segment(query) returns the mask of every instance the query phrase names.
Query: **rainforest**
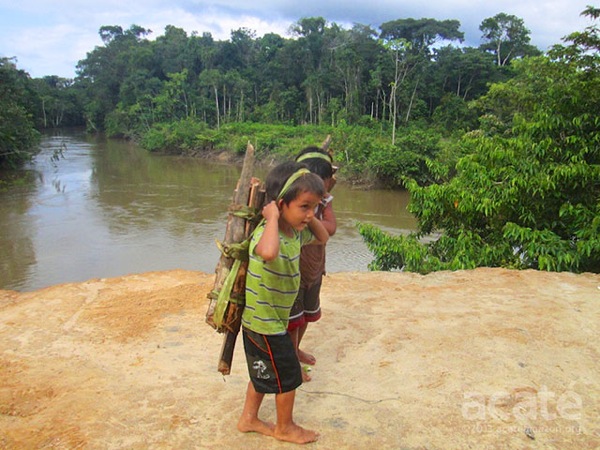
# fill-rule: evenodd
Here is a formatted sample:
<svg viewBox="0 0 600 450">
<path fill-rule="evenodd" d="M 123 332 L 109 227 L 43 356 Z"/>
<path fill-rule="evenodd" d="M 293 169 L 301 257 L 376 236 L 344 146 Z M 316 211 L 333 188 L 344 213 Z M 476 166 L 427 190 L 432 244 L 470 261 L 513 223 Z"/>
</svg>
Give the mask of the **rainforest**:
<svg viewBox="0 0 600 450">
<path fill-rule="evenodd" d="M 381 24 L 378 29 L 358 24 L 346 29 L 321 17 L 302 18 L 292 25 L 290 38 L 268 33 L 258 38 L 250 29 L 232 30 L 230 39 L 218 42 L 208 33 L 188 35 L 184 30 L 168 25 L 162 35 L 150 40 L 151 31 L 138 25 L 100 27 L 103 45 L 90 50 L 77 66 L 77 76 L 72 80 L 50 75 L 33 79 L 16 65 L 14 58 L 0 58 L 0 188 L 6 188 L 18 168 L 35 156 L 40 133 L 53 128 L 78 127 L 113 138 L 133 140 L 152 152 L 203 156 L 224 150 L 241 155 L 250 141 L 262 158 L 284 159 L 330 135 L 340 177 L 360 185 L 409 190 L 411 198 L 410 210 L 419 220 L 419 230 L 407 236 L 392 236 L 365 223 L 357 226 L 374 255 L 372 269 L 426 272 L 486 266 L 581 272 L 600 272 L 600 70 L 600 36 L 597 24 L 600 9 L 590 6 L 581 13 L 593 20 L 591 26 L 572 33 L 544 53 L 530 44 L 530 33 L 520 18 L 502 13 L 481 21 L 482 45 L 466 48 L 458 20 L 400 19 Z"/>
</svg>

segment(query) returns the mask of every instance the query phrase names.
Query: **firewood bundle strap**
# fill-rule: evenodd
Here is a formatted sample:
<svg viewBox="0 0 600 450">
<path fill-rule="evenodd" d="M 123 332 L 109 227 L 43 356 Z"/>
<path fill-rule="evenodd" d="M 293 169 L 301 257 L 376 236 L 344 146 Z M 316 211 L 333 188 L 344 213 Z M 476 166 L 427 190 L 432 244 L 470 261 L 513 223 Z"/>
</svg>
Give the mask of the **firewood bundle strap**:
<svg viewBox="0 0 600 450">
<path fill-rule="evenodd" d="M 248 261 L 248 252 L 249 244 L 252 234 L 250 236 L 241 242 L 237 243 L 230 243 L 228 244 L 217 240 L 216 244 L 222 254 L 237 261 L 237 260 Z M 244 219 L 250 222 L 255 223 L 263 217 L 256 209 L 241 205 L 231 205 L 229 209 L 230 214 Z"/>
</svg>

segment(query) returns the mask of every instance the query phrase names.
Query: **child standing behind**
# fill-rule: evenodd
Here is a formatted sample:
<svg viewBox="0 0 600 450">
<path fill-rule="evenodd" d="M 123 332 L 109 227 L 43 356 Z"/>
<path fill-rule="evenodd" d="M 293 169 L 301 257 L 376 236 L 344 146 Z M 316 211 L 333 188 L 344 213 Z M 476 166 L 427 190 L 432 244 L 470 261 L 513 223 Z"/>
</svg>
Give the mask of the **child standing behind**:
<svg viewBox="0 0 600 450">
<path fill-rule="evenodd" d="M 325 273 L 325 259 L 326 253 L 324 245 L 309 245 L 302 248 L 300 262 L 301 282 L 299 292 L 291 311 L 288 329 L 292 337 L 300 363 L 311 365 L 316 364 L 316 357 L 300 349 L 300 344 L 309 323 L 318 321 L 321 317 L 320 294 L 322 279 Z M 305 164 L 310 171 L 318 176 L 323 180 L 326 191 L 315 212 L 315 216 L 323 225 L 330 237 L 336 233 L 337 223 L 332 204 L 333 198 L 330 193 L 335 184 L 334 169 L 331 156 L 325 151 L 317 147 L 307 147 L 298 154 L 296 161 Z M 303 381 L 311 381 L 308 372 L 302 371 Z"/>
<path fill-rule="evenodd" d="M 243 412 L 237 426 L 241 432 L 257 432 L 274 437 L 279 440 L 302 444 L 317 441 L 318 435 L 315 431 L 304 429 L 293 422 L 293 410 L 296 388 L 302 384 L 302 372 L 291 337 L 287 330 L 290 311 L 298 292 L 300 281 L 299 259 L 302 246 L 314 241 L 323 245 L 330 236 L 313 212 L 325 193 L 323 181 L 299 163 L 287 162 L 276 167 L 267 175 L 266 188 L 267 205 L 262 210 L 265 221 L 255 229 L 249 248 L 250 257 L 246 279 L 246 304 L 242 318 L 243 339 L 250 379 L 248 384 Z M 275 424 L 258 419 L 258 413 L 265 393 L 274 393 L 277 415 Z"/>
</svg>

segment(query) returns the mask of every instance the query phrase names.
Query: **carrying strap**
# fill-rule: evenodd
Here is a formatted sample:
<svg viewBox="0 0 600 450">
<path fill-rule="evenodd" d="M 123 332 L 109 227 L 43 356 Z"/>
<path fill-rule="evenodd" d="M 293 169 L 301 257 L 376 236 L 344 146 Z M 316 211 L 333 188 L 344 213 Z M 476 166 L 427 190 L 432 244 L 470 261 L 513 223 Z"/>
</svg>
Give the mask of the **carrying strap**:
<svg viewBox="0 0 600 450">
<path fill-rule="evenodd" d="M 306 169 L 307 168 L 302 168 L 297 171 L 290 176 L 286 181 L 281 190 L 277 198 L 277 200 L 281 200 L 284 196 L 289 190 L 293 183 L 302 176 L 310 173 L 310 170 Z"/>
<path fill-rule="evenodd" d="M 295 161 L 299 162 L 303 161 L 307 159 L 317 158 L 326 160 L 327 162 L 332 163 L 332 157 L 328 154 L 326 154 L 318 152 L 308 152 L 297 157 Z"/>
<path fill-rule="evenodd" d="M 214 311 L 213 320 L 217 330 L 221 330 L 225 324 L 225 316 L 228 303 L 233 302 L 239 304 L 238 302 L 231 298 L 231 293 L 242 261 L 240 259 L 236 259 L 227 276 L 221 289 L 218 293 L 216 306 Z"/>
</svg>

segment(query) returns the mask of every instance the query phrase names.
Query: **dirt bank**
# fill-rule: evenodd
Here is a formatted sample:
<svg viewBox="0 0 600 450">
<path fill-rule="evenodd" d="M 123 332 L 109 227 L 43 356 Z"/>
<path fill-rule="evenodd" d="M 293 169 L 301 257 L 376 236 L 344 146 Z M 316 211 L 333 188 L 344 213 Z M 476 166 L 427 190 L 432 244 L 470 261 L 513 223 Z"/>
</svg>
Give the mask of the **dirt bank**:
<svg viewBox="0 0 600 450">
<path fill-rule="evenodd" d="M 441 272 L 425 276 L 403 273 L 336 273 L 327 277 L 323 286 L 323 320 L 308 329 L 304 347 L 318 358 L 311 382 L 302 386 L 297 396 L 296 421 L 321 432 L 321 438 L 311 448 L 476 449 L 591 449 L 600 447 L 600 332 L 600 275 L 480 269 L 471 271 Z M 164 449 L 295 448 L 261 436 L 236 432 L 235 425 L 242 406 L 247 375 L 239 339 L 232 374 L 224 378 L 215 369 L 222 338 L 203 322 L 207 295 L 213 284 L 213 274 L 175 270 L 56 286 L 29 293 L 0 291 L 0 448 L 93 448 Z M 273 420 L 275 412 L 271 397 L 264 404 L 264 419 Z"/>
</svg>

